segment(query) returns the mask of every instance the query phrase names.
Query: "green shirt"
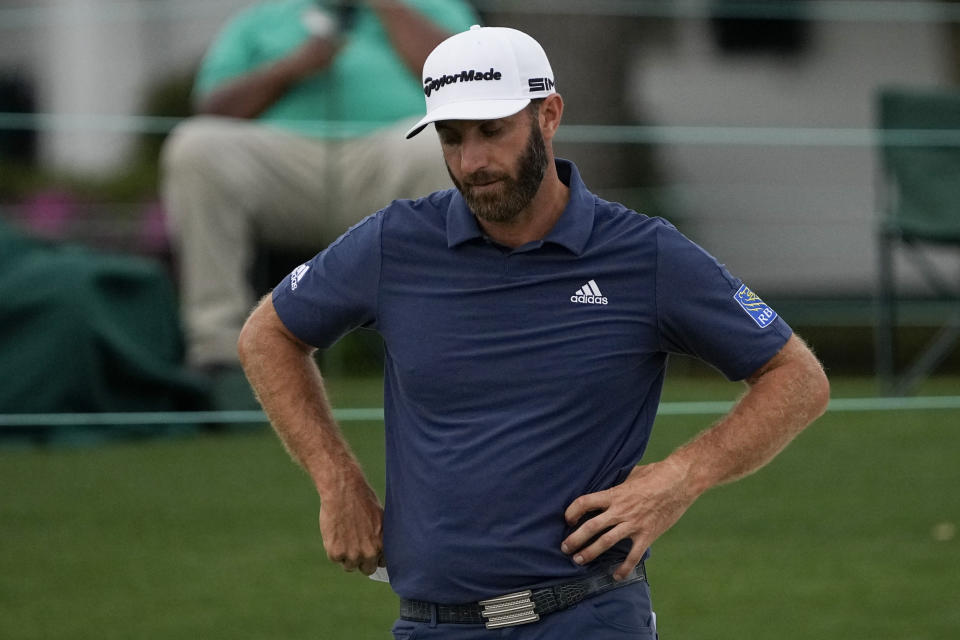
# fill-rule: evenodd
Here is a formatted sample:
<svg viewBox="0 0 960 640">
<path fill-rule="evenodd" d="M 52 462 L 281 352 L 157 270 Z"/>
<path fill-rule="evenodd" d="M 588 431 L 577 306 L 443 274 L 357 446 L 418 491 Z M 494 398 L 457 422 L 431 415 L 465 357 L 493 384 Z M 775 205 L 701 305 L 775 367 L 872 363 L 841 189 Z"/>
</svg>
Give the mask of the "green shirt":
<svg viewBox="0 0 960 640">
<path fill-rule="evenodd" d="M 406 67 L 391 45 L 387 31 L 373 12 L 361 3 L 345 44 L 330 67 L 295 86 L 260 116 L 259 120 L 285 127 L 309 135 L 324 137 L 363 135 L 377 128 L 424 112 L 425 102 L 419 76 Z M 286 56 L 310 37 L 302 19 L 304 11 L 316 4 L 313 0 L 275 0 L 258 4 L 241 12 L 224 27 L 205 56 L 198 74 L 194 91 L 197 96 L 204 96 L 226 82 Z M 437 25 L 454 33 L 464 30 L 479 20 L 470 6 L 461 0 L 406 0 L 407 4 L 423 13 Z"/>
</svg>

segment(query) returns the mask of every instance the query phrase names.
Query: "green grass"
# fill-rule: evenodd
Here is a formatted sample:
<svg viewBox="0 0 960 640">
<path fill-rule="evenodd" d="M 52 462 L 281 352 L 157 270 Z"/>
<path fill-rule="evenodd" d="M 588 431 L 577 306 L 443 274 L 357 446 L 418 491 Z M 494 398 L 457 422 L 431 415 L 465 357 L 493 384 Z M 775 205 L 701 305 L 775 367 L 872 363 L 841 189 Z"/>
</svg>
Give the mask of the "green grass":
<svg viewBox="0 0 960 640">
<path fill-rule="evenodd" d="M 306 476 L 291 462 L 274 436 L 264 428 L 241 433 L 45 449 L 0 449 L 0 637 L 12 640 L 43 638 L 286 638 L 387 638 L 397 601 L 387 586 L 333 567 L 325 558 L 316 526 L 317 499 Z M 932 531 L 940 523 L 960 524 L 960 411 L 828 413 L 769 466 L 744 481 L 708 492 L 656 546 L 648 567 L 662 632 L 666 638 L 739 638 L 954 639 L 960 629 L 960 538 L 937 540 Z M 376 423 L 351 423 L 344 427 L 375 486 L 383 487 L 382 428 Z M 712 416 L 671 416 L 658 419 L 648 457 L 657 460 L 705 426 Z M 664 400 L 716 400 L 736 397 L 741 387 L 710 378 L 671 380 Z M 379 381 L 330 381 L 331 394 L 339 406 L 379 406 Z M 834 381 L 834 397 L 872 394 L 872 380 Z M 922 393 L 957 393 L 957 378 L 930 381 Z"/>
</svg>

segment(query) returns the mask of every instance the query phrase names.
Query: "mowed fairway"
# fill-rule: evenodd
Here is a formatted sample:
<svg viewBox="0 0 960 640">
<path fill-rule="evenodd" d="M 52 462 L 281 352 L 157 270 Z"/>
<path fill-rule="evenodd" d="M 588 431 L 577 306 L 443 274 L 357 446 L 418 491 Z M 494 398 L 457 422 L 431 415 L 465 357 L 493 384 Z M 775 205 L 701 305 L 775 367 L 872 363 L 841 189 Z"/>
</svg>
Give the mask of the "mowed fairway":
<svg viewBox="0 0 960 640">
<path fill-rule="evenodd" d="M 241 433 L 114 443 L 99 447 L 0 450 L 0 637 L 5 639 L 220 638 L 349 639 L 388 638 L 397 602 L 387 586 L 333 567 L 325 558 L 316 525 L 318 502 L 310 483 L 265 427 Z M 955 639 L 960 633 L 960 410 L 829 412 L 768 467 L 742 482 L 710 491 L 656 545 L 648 567 L 663 638 L 731 638 Z M 647 459 L 660 459 L 716 416 L 660 416 Z M 382 424 L 350 423 L 343 426 L 379 491 L 383 487 Z M 669 380 L 665 400 L 731 399 L 741 387 L 711 380 Z M 378 382 L 331 384 L 338 406 L 379 406 Z M 870 382 L 834 380 L 834 397 L 870 394 Z M 960 381 L 935 380 L 925 393 L 958 393 Z"/>
</svg>

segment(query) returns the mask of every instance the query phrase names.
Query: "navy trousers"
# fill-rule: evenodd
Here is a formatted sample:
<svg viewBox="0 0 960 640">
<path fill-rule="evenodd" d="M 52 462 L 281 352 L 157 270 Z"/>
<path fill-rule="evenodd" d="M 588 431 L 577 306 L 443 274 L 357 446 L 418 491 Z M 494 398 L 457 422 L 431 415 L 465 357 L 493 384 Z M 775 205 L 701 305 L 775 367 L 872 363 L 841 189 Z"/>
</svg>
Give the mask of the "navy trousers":
<svg viewBox="0 0 960 640">
<path fill-rule="evenodd" d="M 416 622 L 398 619 L 392 629 L 394 640 L 633 640 L 656 640 L 655 618 L 652 611 L 649 588 L 647 582 L 638 582 L 585 600 L 571 608 L 544 616 L 539 622 L 489 631 L 482 625 L 456 624 L 438 624 L 427 622 Z"/>
</svg>

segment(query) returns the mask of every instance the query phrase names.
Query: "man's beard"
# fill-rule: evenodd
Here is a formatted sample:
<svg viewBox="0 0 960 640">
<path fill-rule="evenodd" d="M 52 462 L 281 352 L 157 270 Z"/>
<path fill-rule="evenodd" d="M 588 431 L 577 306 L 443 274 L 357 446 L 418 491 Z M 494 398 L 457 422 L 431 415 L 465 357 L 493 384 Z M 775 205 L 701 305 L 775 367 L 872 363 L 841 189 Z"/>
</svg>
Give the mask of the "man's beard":
<svg viewBox="0 0 960 640">
<path fill-rule="evenodd" d="M 453 182 L 476 217 L 492 223 L 509 223 L 515 220 L 520 212 L 525 209 L 536 195 L 545 174 L 548 160 L 544 141 L 537 118 L 533 118 L 533 122 L 527 145 L 519 161 L 517 179 L 506 173 L 499 174 L 482 170 L 464 177 L 464 184 L 458 181 L 447 166 L 447 170 Z M 489 183 L 494 180 L 499 180 L 496 190 L 485 190 L 479 193 L 473 185 Z"/>
</svg>

